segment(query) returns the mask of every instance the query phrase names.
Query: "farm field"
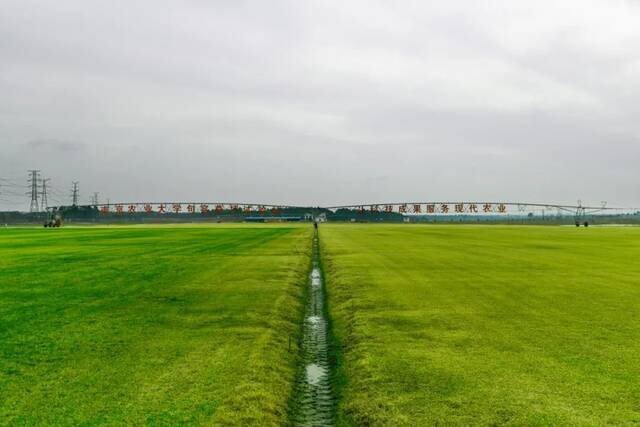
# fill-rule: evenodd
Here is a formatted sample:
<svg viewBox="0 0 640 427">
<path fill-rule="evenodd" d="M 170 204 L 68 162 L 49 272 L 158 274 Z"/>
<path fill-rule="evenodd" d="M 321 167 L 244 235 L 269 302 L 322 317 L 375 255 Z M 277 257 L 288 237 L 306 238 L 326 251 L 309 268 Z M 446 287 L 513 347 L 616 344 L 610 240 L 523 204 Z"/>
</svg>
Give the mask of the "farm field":
<svg viewBox="0 0 640 427">
<path fill-rule="evenodd" d="M 340 349 L 337 368 L 339 425 L 411 425 L 456 424 L 575 425 L 640 424 L 640 228 L 603 228 L 486 226 L 357 225 L 323 224 L 319 230 L 332 330 Z"/>
<path fill-rule="evenodd" d="M 297 342 L 303 312 L 302 297 L 310 260 L 312 230 L 310 226 L 286 225 L 220 225 L 212 226 L 106 227 L 67 227 L 60 229 L 18 228 L 0 229 L 0 424 L 76 425 L 81 424 L 245 424 L 280 425 L 285 421 L 296 368 Z M 288 351 L 289 337 L 293 338 L 292 350 Z"/>
</svg>

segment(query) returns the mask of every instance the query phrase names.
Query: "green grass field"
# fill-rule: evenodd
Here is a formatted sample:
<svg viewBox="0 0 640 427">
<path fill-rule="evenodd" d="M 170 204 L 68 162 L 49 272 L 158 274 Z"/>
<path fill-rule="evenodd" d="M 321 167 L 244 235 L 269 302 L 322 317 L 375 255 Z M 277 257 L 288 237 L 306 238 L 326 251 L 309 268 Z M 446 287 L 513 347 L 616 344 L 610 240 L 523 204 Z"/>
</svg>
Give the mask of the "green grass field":
<svg viewBox="0 0 640 427">
<path fill-rule="evenodd" d="M 640 227 L 587 228 L 560 227 L 322 224 L 319 232 L 333 340 L 338 348 L 335 377 L 338 425 L 559 425 L 639 424 L 640 416 Z M 308 225 L 246 225 L 26 228 L 0 228 L 0 424 L 23 425 L 132 424 L 287 425 L 299 355 L 297 345 L 301 333 L 306 281 L 310 266 L 312 227 Z"/>
<path fill-rule="evenodd" d="M 0 424 L 76 425 L 81 424 L 246 424 L 279 425 L 285 422 L 297 358 L 296 343 L 302 317 L 302 295 L 310 260 L 312 228 L 296 226 L 168 226 L 160 227 L 98 227 L 50 229 L 32 228 L 0 229 Z M 293 350 L 288 352 L 289 336 L 293 337 Z"/>
<path fill-rule="evenodd" d="M 603 228 L 484 226 L 322 225 L 320 234 L 333 330 L 341 351 L 339 369 L 339 424 L 371 425 L 496 424 L 531 425 L 627 425 L 640 423 L 640 228 Z"/>
</svg>

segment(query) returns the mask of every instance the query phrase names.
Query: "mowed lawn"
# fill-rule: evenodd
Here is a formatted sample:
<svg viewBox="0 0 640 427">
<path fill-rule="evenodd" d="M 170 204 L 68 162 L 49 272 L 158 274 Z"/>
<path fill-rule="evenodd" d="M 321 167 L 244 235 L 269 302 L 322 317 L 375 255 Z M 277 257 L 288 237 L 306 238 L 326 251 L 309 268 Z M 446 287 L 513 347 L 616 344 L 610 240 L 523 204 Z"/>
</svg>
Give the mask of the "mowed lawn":
<svg viewBox="0 0 640 427">
<path fill-rule="evenodd" d="M 488 226 L 364 225 L 321 225 L 320 234 L 333 332 L 340 346 L 339 387 L 339 420 L 341 424 L 375 425 L 492 424 L 536 425 L 626 425 L 640 423 L 640 228 L 603 228 Z"/>
<path fill-rule="evenodd" d="M 81 424 L 246 424 L 279 425 L 286 421 L 286 412 L 294 378 L 305 278 L 310 266 L 311 226 L 219 226 L 87 227 L 52 229 L 32 228 L 0 229 L 0 424 L 76 425 Z"/>
</svg>

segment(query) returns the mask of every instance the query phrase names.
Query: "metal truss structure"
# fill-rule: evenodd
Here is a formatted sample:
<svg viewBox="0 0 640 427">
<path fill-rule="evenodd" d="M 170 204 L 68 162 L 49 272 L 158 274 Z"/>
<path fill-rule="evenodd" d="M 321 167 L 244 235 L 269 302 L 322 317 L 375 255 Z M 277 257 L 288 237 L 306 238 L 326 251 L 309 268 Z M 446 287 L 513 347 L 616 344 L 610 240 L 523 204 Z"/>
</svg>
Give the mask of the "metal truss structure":
<svg viewBox="0 0 640 427">
<path fill-rule="evenodd" d="M 324 208 L 332 211 L 336 211 L 344 209 L 357 210 L 363 213 L 370 212 L 398 213 L 408 215 L 491 215 L 500 214 L 521 215 L 531 212 L 554 212 L 558 215 L 565 215 L 569 214 L 579 216 L 590 214 L 602 213 L 608 211 L 622 211 L 626 209 L 606 207 L 606 202 L 599 206 L 583 206 L 579 200 L 577 205 L 566 205 L 516 202 L 459 201 L 444 201 L 442 202 L 410 202 L 332 206 Z"/>
<path fill-rule="evenodd" d="M 149 214 L 153 213 L 164 214 L 168 213 L 177 214 L 185 213 L 192 214 L 203 214 L 229 212 L 248 214 L 252 213 L 259 214 L 277 214 L 286 209 L 308 209 L 294 206 L 265 204 L 216 202 L 130 202 L 128 203 L 110 203 L 76 206 L 73 207 L 80 209 L 96 209 L 102 214 L 127 214 L 145 213 Z M 63 206 L 47 208 L 51 211 L 59 211 L 70 207 Z"/>
<path fill-rule="evenodd" d="M 292 209 L 313 211 L 321 210 L 335 212 L 347 210 L 362 213 L 413 215 L 521 215 L 534 214 L 563 216 L 572 215 L 578 220 L 587 215 L 612 213 L 622 213 L 631 209 L 607 207 L 605 202 L 600 206 L 583 206 L 580 201 L 575 205 L 511 202 L 463 201 L 425 202 L 366 203 L 362 204 L 320 207 L 307 207 L 287 205 L 248 203 L 208 202 L 141 202 L 97 204 L 74 207 L 96 209 L 103 214 L 134 214 L 138 213 L 177 214 L 185 213 L 190 214 L 204 214 L 230 212 L 240 214 L 266 214 L 279 215 L 282 211 Z M 69 207 L 60 206 L 47 208 L 51 211 L 58 211 Z"/>
</svg>

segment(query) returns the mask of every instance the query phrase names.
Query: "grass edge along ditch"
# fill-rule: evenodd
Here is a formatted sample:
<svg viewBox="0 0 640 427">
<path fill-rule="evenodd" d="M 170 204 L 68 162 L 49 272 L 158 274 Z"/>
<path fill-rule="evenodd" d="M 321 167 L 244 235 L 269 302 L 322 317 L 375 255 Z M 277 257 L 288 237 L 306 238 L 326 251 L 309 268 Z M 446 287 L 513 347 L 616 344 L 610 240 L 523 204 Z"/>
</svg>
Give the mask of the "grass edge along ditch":
<svg viewBox="0 0 640 427">
<path fill-rule="evenodd" d="M 270 328 L 255 345 L 250 356 L 250 362 L 247 366 L 250 379 L 238 385 L 230 397 L 223 401 L 213 420 L 213 425 L 246 425 L 279 426 L 289 422 L 291 397 L 295 388 L 295 379 L 300 360 L 300 346 L 302 331 L 300 325 L 304 318 L 304 302 L 308 274 L 312 263 L 313 249 L 311 244 L 306 244 L 297 249 L 302 256 L 301 261 L 292 274 L 295 278 L 288 292 L 276 300 L 269 322 Z M 309 232 L 305 242 L 311 241 L 313 233 Z"/>
<path fill-rule="evenodd" d="M 356 383 L 364 385 L 375 377 L 375 373 L 367 363 L 366 354 L 367 342 L 374 338 L 364 333 L 368 328 L 362 326 L 365 321 L 360 314 L 371 309 L 363 298 L 354 298 L 355 294 L 364 292 L 367 282 L 364 277 L 347 276 L 336 267 L 331 250 L 327 250 L 326 239 L 320 238 L 321 267 L 325 283 L 329 329 L 330 353 L 335 398 L 334 415 L 335 425 L 340 426 L 367 425 L 388 425 L 407 424 L 410 420 L 398 411 L 382 396 L 371 393 L 364 396 L 359 395 L 352 399 L 348 398 L 348 384 Z M 357 376 L 352 375 L 353 370 L 347 373 L 345 364 L 359 368 Z"/>
</svg>

